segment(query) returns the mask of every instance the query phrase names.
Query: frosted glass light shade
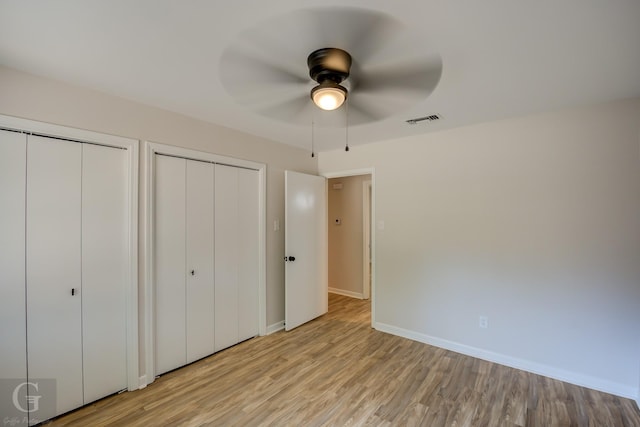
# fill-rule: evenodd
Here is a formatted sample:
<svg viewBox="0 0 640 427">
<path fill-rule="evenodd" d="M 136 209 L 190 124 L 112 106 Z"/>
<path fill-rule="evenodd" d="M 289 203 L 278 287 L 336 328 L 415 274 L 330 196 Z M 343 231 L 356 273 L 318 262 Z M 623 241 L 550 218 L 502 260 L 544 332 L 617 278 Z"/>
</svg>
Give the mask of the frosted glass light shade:
<svg viewBox="0 0 640 427">
<path fill-rule="evenodd" d="M 347 96 L 347 89 L 335 83 L 329 83 L 323 82 L 323 83 L 313 88 L 311 92 L 311 97 L 314 103 L 321 109 L 329 111 L 339 108 L 344 102 Z"/>
</svg>

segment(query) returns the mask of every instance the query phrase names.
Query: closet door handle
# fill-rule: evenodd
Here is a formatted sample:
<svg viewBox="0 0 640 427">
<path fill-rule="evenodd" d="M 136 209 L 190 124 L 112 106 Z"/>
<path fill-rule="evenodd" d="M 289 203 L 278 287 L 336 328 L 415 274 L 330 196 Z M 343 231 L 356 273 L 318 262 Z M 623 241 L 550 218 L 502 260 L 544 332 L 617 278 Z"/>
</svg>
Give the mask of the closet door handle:
<svg viewBox="0 0 640 427">
<path fill-rule="evenodd" d="M 75 288 L 72 288 L 71 291 L 71 295 L 74 296 L 75 294 Z"/>
<path fill-rule="evenodd" d="M 195 270 L 191 270 L 191 275 L 194 276 L 195 276 Z"/>
</svg>

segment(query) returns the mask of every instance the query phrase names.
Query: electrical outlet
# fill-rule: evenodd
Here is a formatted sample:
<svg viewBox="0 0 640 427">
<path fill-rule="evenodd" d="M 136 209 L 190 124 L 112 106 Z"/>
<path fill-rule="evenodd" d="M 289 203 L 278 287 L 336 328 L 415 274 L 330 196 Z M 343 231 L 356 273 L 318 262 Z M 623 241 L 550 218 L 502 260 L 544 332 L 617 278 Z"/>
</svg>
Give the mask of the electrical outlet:
<svg viewBox="0 0 640 427">
<path fill-rule="evenodd" d="M 486 316 L 480 316 L 479 319 L 479 327 L 484 329 L 488 328 L 488 317 Z"/>
</svg>

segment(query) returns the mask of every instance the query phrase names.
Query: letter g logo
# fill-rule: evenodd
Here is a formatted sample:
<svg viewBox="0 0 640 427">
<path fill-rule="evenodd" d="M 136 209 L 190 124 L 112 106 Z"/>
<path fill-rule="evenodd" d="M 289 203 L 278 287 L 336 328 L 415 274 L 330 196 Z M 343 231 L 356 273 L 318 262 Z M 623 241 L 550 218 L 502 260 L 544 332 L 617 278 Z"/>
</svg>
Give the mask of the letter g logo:
<svg viewBox="0 0 640 427">
<path fill-rule="evenodd" d="M 19 396 L 21 389 L 25 386 L 33 386 L 36 392 L 39 391 L 39 387 L 38 383 L 24 382 L 15 387 L 12 396 L 12 400 L 15 407 L 20 411 L 24 413 L 33 412 L 38 411 L 39 407 L 39 401 L 42 396 L 36 395 L 27 395 L 27 404 L 29 406 L 25 409 L 21 404 L 19 400 Z"/>
</svg>

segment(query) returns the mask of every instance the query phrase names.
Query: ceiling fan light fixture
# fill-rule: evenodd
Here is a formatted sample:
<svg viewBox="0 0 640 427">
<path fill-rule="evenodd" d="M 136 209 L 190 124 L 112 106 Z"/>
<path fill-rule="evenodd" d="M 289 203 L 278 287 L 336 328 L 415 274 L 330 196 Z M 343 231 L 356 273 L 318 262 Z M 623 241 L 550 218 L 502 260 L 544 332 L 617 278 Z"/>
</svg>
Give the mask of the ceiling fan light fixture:
<svg viewBox="0 0 640 427">
<path fill-rule="evenodd" d="M 343 104 L 347 97 L 348 92 L 346 88 L 334 82 L 326 80 L 311 90 L 311 98 L 316 106 L 324 110 L 329 111 L 335 110 Z"/>
</svg>

